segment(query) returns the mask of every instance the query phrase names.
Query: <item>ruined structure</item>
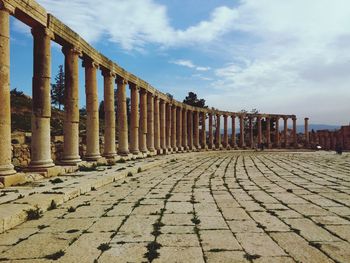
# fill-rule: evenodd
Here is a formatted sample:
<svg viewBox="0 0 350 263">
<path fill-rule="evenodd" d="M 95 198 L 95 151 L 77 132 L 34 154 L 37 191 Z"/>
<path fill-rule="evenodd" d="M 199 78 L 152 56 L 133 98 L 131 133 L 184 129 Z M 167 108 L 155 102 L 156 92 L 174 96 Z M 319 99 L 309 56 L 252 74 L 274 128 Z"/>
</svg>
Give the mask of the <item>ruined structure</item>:
<svg viewBox="0 0 350 263">
<path fill-rule="evenodd" d="M 117 155 L 125 157 L 193 150 L 220 149 L 255 148 L 257 144 L 266 143 L 267 147 L 297 147 L 296 115 L 264 114 L 249 114 L 221 111 L 192 107 L 170 98 L 143 80 L 125 70 L 98 52 L 78 35 L 33 0 L 0 0 L 0 99 L 1 103 L 0 112 L 0 182 L 7 186 L 17 183 L 20 179 L 11 162 L 11 129 L 10 106 L 10 37 L 9 20 L 12 15 L 32 28 L 34 46 L 32 134 L 30 171 L 54 173 L 56 165 L 67 166 L 77 166 L 82 160 L 91 161 L 99 161 L 102 157 L 113 160 Z M 51 60 L 51 40 L 62 46 L 62 51 L 65 57 L 65 71 L 66 89 L 63 154 L 61 160 L 55 162 L 51 159 L 50 128 L 51 104 L 50 100 Z M 85 156 L 79 156 L 79 99 L 78 72 L 80 58 L 85 69 L 85 85 L 87 112 L 87 147 Z M 96 74 L 102 74 L 104 79 L 105 130 L 104 138 L 104 152 L 100 152 L 97 86 Z M 130 126 L 128 125 L 126 103 L 126 87 L 131 89 L 131 115 Z M 117 97 L 118 113 L 114 112 L 114 86 L 117 85 Z M 240 123 L 240 137 L 236 138 L 235 130 L 237 119 Z M 231 117 L 233 131 L 230 137 L 228 133 L 228 123 Z M 293 125 L 292 134 L 288 134 L 288 122 L 291 118 Z M 279 126 L 280 119 L 284 121 L 284 130 L 280 135 Z M 267 131 L 263 135 L 262 122 L 264 118 L 267 124 Z M 276 122 L 274 132 L 269 129 L 272 121 Z M 221 129 L 222 125 L 220 121 L 223 116 L 224 133 L 222 138 Z M 253 132 L 254 122 L 257 123 L 257 137 Z M 249 128 L 245 129 L 244 121 L 249 121 Z M 208 135 L 205 121 L 208 117 Z M 116 147 L 116 133 L 119 139 Z M 305 134 L 309 135 L 306 124 Z M 116 131 L 115 116 L 118 122 Z M 216 115 L 216 123 L 212 120 Z M 308 145 L 308 135 L 305 141 Z"/>
</svg>

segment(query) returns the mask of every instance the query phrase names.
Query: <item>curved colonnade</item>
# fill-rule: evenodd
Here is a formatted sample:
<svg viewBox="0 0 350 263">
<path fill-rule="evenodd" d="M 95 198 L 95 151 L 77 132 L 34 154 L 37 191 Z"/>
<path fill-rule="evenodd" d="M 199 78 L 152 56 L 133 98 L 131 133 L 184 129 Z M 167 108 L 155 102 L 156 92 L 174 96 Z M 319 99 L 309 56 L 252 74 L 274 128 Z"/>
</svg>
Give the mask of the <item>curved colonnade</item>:
<svg viewBox="0 0 350 263">
<path fill-rule="evenodd" d="M 10 102 L 10 37 L 9 20 L 11 15 L 31 27 L 34 42 L 33 90 L 32 133 L 30 169 L 34 171 L 44 171 L 56 166 L 51 159 L 50 134 L 51 103 L 50 98 L 51 64 L 51 40 L 61 45 L 65 60 L 65 77 L 66 85 L 64 109 L 64 144 L 61 165 L 78 165 L 82 159 L 89 161 L 97 161 L 101 158 L 113 159 L 118 156 L 157 154 L 204 149 L 254 148 L 256 144 L 266 143 L 267 147 L 293 147 L 297 145 L 296 115 L 254 114 L 227 112 L 193 107 L 172 99 L 143 80 L 125 70 L 98 52 L 78 35 L 34 1 L 8 0 L 0 0 L 0 100 L 2 104 L 0 111 L 0 182 L 9 185 L 16 183 L 16 173 L 11 162 L 11 125 Z M 87 114 L 86 153 L 82 158 L 79 154 L 79 62 L 81 58 L 85 69 L 85 85 Z M 104 81 L 104 99 L 105 119 L 104 152 L 100 153 L 97 77 L 98 72 L 102 74 Z M 129 126 L 127 118 L 126 91 L 127 85 L 130 89 L 131 99 L 131 113 Z M 236 118 L 240 124 L 240 137 L 236 139 L 236 133 L 228 134 L 228 126 L 229 116 L 232 122 L 232 131 L 236 130 Z M 279 119 L 284 120 L 283 140 L 279 137 Z M 288 118 L 293 120 L 292 136 L 288 136 Z M 244 121 L 247 117 L 249 123 L 248 132 L 249 136 L 245 136 Z M 275 121 L 276 132 L 271 135 L 270 126 L 271 119 Z M 257 137 L 255 141 L 253 132 L 254 120 L 257 124 Z M 262 134 L 262 119 L 265 119 L 267 130 Z M 224 133 L 222 138 L 220 120 L 223 115 L 223 123 Z M 117 113 L 114 108 L 115 96 L 117 100 Z M 309 135 L 306 124 L 305 134 Z M 117 84 L 117 94 L 113 93 Z M 116 135 L 118 135 L 118 143 L 116 147 Z M 273 146 L 271 136 L 275 136 Z M 206 118 L 210 119 L 206 126 Z M 216 122 L 212 121 L 215 115 Z"/>
</svg>

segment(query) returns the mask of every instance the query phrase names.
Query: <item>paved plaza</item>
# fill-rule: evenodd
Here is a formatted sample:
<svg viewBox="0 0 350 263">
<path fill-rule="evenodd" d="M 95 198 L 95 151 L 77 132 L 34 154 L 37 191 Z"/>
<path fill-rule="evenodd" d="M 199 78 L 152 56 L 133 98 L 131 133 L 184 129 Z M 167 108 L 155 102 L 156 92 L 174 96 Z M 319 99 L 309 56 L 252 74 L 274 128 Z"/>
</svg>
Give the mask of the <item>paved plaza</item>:
<svg viewBox="0 0 350 263">
<path fill-rule="evenodd" d="M 38 219 L 28 221 L 0 235 L 0 261 L 11 262 L 107 262 L 267 262 L 350 262 L 350 154 L 340 156 L 332 153 L 244 152 L 209 152 L 172 155 L 162 164 L 147 170 L 132 174 L 73 199 L 45 213 Z"/>
</svg>

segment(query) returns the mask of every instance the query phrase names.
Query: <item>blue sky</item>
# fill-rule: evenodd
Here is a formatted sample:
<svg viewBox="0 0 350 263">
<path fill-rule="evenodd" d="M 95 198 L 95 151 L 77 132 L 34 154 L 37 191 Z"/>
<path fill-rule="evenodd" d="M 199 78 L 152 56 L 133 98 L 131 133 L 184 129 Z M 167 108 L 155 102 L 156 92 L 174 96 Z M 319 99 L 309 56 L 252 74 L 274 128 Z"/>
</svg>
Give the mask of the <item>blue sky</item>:
<svg viewBox="0 0 350 263">
<path fill-rule="evenodd" d="M 345 0 L 232 0 L 228 1 L 196 0 L 115 0 L 111 1 L 95 0 L 38 0 L 44 7 L 82 36 L 98 50 L 131 72 L 142 78 L 162 91 L 172 93 L 177 100 L 182 100 L 190 90 L 196 92 L 200 98 L 204 98 L 209 106 L 231 111 L 249 110 L 255 108 L 268 113 L 295 114 L 301 119 L 309 116 L 312 123 L 336 124 L 348 124 L 350 108 L 350 51 L 350 2 Z M 29 28 L 11 18 L 11 85 L 31 94 L 32 64 L 32 39 Z M 59 64 L 63 64 L 63 56 L 59 46 L 52 43 L 52 73 L 54 79 Z M 84 84 L 84 70 L 80 68 L 80 93 L 81 105 L 85 105 Z M 102 77 L 99 73 L 99 97 L 103 98 Z"/>
</svg>

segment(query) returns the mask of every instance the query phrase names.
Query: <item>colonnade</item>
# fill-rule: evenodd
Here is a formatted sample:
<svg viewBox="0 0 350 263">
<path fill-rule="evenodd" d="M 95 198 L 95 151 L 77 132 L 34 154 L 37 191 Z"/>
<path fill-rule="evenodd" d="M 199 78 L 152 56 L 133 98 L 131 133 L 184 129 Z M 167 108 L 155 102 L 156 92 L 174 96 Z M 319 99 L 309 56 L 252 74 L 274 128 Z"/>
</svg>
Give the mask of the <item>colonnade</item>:
<svg viewBox="0 0 350 263">
<path fill-rule="evenodd" d="M 194 151 L 213 149 L 247 148 L 247 144 L 251 149 L 264 142 L 271 149 L 271 119 L 275 120 L 275 147 L 281 147 L 279 124 L 280 117 L 284 119 L 283 146 L 289 147 L 289 136 L 294 147 L 297 143 L 296 130 L 296 117 L 292 115 L 273 115 L 226 112 L 194 107 L 175 101 L 152 87 L 147 83 L 122 69 L 107 59 L 99 60 L 103 56 L 86 48 L 85 42 L 71 41 L 64 39 L 62 32 L 56 29 L 61 23 L 51 15 L 47 26 L 33 23 L 32 30 L 34 47 L 32 133 L 30 169 L 38 171 L 52 168 L 56 165 L 51 158 L 51 145 L 50 130 L 51 108 L 50 90 L 51 76 L 51 41 L 55 41 L 62 45 L 62 50 L 65 60 L 65 100 L 64 104 L 63 153 L 59 165 L 78 165 L 82 160 L 97 161 L 103 157 L 107 159 L 114 159 L 118 156 L 165 154 L 171 152 Z M 10 103 L 10 41 L 9 18 L 16 12 L 9 1 L 0 1 L 0 100 L 2 104 L 0 108 L 0 181 L 11 184 L 9 176 L 17 174 L 11 162 L 11 126 Z M 85 72 L 85 86 L 87 115 L 86 126 L 86 155 L 79 156 L 79 63 L 81 59 Z M 104 138 L 104 151 L 100 153 L 97 74 L 102 73 L 103 79 L 105 123 Z M 130 122 L 128 122 L 126 88 L 130 88 L 131 104 Z M 292 135 L 288 136 L 287 122 L 290 117 L 293 121 Z M 240 125 L 240 134 L 239 141 L 236 140 L 236 121 L 238 117 Z M 229 136 L 228 121 L 231 117 L 232 129 L 231 136 Z M 266 122 L 265 136 L 263 136 L 262 119 Z M 254 140 L 254 131 L 257 127 L 257 141 Z M 117 112 L 115 112 L 115 97 L 117 105 Z M 244 127 L 247 119 L 248 126 Z M 55 22 L 56 26 L 50 27 Z"/>
</svg>

